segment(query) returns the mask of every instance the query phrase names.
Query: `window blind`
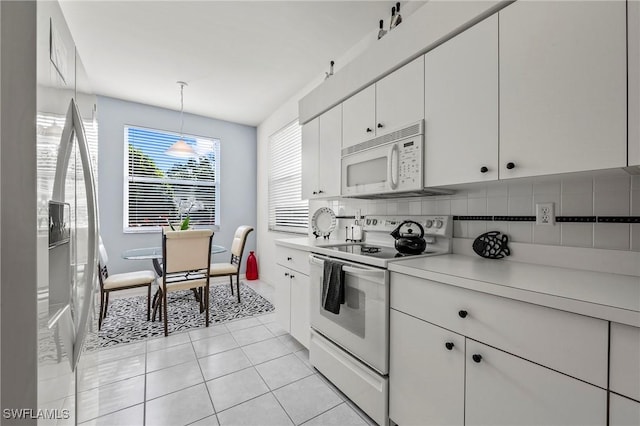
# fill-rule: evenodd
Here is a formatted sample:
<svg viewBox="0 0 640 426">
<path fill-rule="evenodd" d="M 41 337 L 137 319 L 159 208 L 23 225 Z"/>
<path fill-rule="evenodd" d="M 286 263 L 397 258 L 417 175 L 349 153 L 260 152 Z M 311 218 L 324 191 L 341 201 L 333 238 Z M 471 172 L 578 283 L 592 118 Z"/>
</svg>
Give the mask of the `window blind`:
<svg viewBox="0 0 640 426">
<path fill-rule="evenodd" d="M 270 157 L 268 190 L 269 194 L 269 230 L 307 233 L 308 227 L 308 200 L 301 200 L 302 181 L 301 158 L 301 127 L 296 120 L 275 133 L 269 139 L 269 153 Z"/>
<path fill-rule="evenodd" d="M 180 138 L 178 134 L 139 127 L 125 126 L 125 138 L 126 172 L 124 199 L 124 232 L 154 231 L 170 222 L 176 224 L 189 215 L 191 225 L 214 225 L 218 224 L 219 198 L 219 140 L 183 135 L 181 139 L 193 148 L 197 155 L 193 158 L 180 158 L 167 155 L 165 151 Z"/>
</svg>

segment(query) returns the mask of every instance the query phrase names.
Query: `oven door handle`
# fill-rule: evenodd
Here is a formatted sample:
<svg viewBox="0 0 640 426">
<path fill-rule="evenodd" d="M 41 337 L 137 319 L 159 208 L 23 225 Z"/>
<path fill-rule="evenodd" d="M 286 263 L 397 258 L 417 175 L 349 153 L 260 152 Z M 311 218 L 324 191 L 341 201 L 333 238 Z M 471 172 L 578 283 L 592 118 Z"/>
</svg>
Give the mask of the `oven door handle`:
<svg viewBox="0 0 640 426">
<path fill-rule="evenodd" d="M 325 262 L 321 259 L 313 255 L 309 255 L 309 263 L 312 264 L 319 265 L 323 265 L 324 263 Z"/>
<path fill-rule="evenodd" d="M 385 270 L 377 269 L 372 269 L 356 268 L 347 266 L 343 266 L 342 270 L 346 273 L 349 273 L 354 275 L 367 276 L 375 276 L 380 275 L 384 276 L 384 275 L 386 271 Z"/>
<path fill-rule="evenodd" d="M 353 267 L 344 265 L 342 269 L 345 273 L 349 273 L 355 275 L 367 276 L 371 276 L 384 275 L 386 270 L 377 269 L 373 269 Z M 309 255 L 309 260 L 310 264 L 319 265 L 323 265 L 325 261 L 313 255 Z"/>
</svg>

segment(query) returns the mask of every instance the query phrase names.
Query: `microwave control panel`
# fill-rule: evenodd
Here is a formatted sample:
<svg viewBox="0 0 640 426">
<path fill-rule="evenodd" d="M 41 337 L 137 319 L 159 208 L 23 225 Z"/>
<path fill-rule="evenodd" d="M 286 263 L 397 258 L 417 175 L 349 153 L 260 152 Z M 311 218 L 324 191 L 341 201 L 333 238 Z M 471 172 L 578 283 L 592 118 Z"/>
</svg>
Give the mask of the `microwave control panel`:
<svg viewBox="0 0 640 426">
<path fill-rule="evenodd" d="M 421 138 L 417 138 L 398 142 L 398 188 L 408 187 L 413 188 L 417 186 L 421 186 L 423 177 L 422 175 L 423 145 Z"/>
</svg>

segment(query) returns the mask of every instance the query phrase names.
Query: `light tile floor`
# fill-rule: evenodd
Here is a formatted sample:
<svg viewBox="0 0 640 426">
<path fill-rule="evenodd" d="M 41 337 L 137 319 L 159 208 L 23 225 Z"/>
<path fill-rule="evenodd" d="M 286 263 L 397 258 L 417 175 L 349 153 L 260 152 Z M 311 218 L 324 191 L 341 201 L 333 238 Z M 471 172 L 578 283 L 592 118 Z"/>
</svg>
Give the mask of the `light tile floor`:
<svg viewBox="0 0 640 426">
<path fill-rule="evenodd" d="M 83 364 L 91 366 L 80 370 L 78 381 L 78 423 L 84 425 L 300 425 L 371 425 L 375 424 L 338 390 L 309 364 L 308 351 L 275 323 L 275 314 L 271 313 L 151 340 L 121 346 L 87 354 Z M 273 290 L 263 283 L 245 282 L 272 301 Z"/>
</svg>

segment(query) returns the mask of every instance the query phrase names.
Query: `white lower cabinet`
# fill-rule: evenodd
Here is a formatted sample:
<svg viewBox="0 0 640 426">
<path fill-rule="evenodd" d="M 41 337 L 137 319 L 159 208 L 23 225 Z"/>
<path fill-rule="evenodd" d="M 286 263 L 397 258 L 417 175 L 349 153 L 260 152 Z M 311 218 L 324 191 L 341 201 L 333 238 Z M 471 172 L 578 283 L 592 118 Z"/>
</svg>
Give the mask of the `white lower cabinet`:
<svg viewBox="0 0 640 426">
<path fill-rule="evenodd" d="M 390 418 L 399 425 L 464 425 L 465 337 L 391 309 L 390 320 L 390 409 Z"/>
<path fill-rule="evenodd" d="M 609 426 L 635 426 L 640 425 L 640 402 L 618 395 L 614 393 L 610 393 L 609 410 Z"/>
<path fill-rule="evenodd" d="M 607 425 L 607 413 L 606 390 L 538 365 L 475 341 L 467 339 L 466 346 L 465 411 L 465 425 L 574 425 Z"/>
<path fill-rule="evenodd" d="M 392 272 L 390 280 L 390 419 L 400 425 L 607 425 L 608 322 L 584 316 Z"/>
<path fill-rule="evenodd" d="M 276 319 L 280 326 L 288 332 L 308 349 L 310 337 L 310 279 L 308 273 L 308 252 L 281 247 L 277 247 L 276 257 L 280 263 L 277 264 L 277 280 L 275 284 L 275 297 Z"/>
<path fill-rule="evenodd" d="M 310 338 L 310 277 L 301 273 L 293 272 L 290 276 L 291 306 L 291 327 L 290 334 L 307 348 L 309 348 Z"/>
</svg>

